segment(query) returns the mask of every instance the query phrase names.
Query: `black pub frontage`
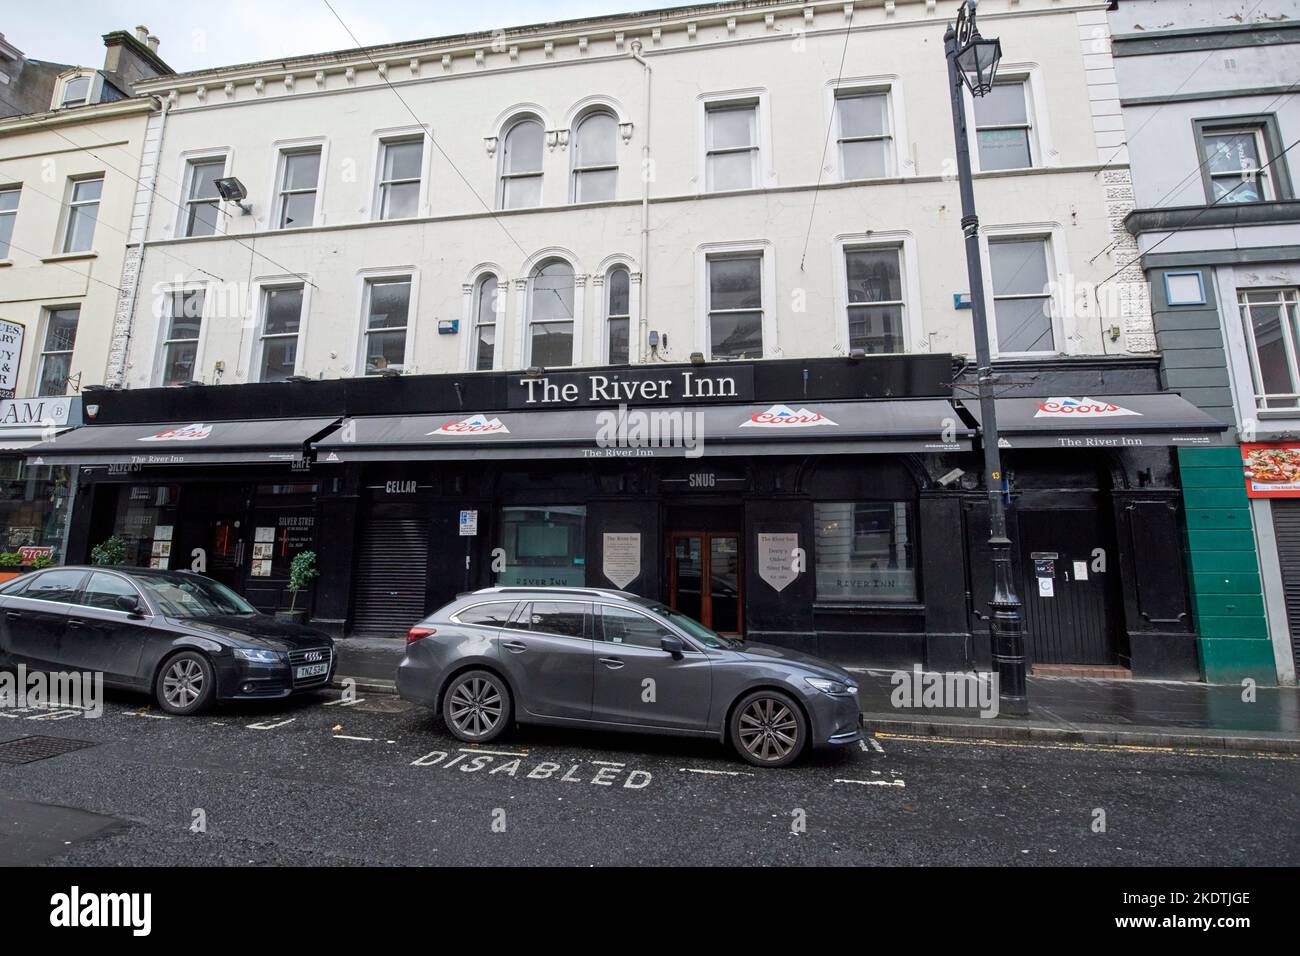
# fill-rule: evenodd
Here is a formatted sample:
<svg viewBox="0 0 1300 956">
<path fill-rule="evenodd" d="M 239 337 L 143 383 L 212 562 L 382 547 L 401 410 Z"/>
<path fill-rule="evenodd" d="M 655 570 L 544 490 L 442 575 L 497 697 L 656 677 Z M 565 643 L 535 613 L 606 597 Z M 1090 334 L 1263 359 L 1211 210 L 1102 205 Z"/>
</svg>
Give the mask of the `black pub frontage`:
<svg viewBox="0 0 1300 956">
<path fill-rule="evenodd" d="M 92 547 L 115 534 L 127 541 L 129 564 L 206 572 L 268 612 L 289 607 L 289 562 L 304 549 L 317 552 L 320 577 L 297 601 L 313 624 L 337 636 L 401 636 L 426 613 L 464 591 L 498 584 L 616 587 L 669 603 L 718 630 L 859 665 L 958 669 L 990 666 L 988 508 L 980 477 L 979 422 L 968 370 L 946 354 L 374 378 L 85 393 L 85 426 L 29 450 L 29 462 L 78 467 L 67 560 L 88 561 Z M 999 411 L 1031 664 L 1119 666 L 1138 676 L 1198 679 L 1199 667 L 1182 551 L 1183 527 L 1174 446 L 1219 442 L 1223 427 L 1160 385 L 1154 359 L 1057 360 L 1013 367 Z"/>
</svg>

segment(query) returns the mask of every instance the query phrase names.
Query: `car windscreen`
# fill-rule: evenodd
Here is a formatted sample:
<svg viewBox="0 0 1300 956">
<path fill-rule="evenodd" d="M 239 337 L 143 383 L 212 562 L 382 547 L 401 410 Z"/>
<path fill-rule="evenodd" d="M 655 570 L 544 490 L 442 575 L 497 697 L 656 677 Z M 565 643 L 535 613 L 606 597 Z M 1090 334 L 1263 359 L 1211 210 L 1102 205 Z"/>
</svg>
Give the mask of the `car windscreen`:
<svg viewBox="0 0 1300 956">
<path fill-rule="evenodd" d="M 136 579 L 161 613 L 167 616 L 182 618 L 197 618 L 236 615 L 255 615 L 257 611 L 241 597 L 226 587 L 212 580 L 196 576 L 184 579 L 142 576 Z"/>
</svg>

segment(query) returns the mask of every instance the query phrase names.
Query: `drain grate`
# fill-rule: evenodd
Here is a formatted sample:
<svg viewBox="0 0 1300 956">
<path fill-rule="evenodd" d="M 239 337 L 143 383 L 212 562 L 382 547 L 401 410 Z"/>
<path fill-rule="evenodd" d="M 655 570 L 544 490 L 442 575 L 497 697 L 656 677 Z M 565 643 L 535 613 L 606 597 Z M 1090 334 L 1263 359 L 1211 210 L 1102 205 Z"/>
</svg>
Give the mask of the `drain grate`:
<svg viewBox="0 0 1300 956">
<path fill-rule="evenodd" d="M 38 761 L 92 747 L 98 743 L 64 738 L 41 736 L 29 736 L 0 743 L 0 765 L 18 765 Z"/>
</svg>

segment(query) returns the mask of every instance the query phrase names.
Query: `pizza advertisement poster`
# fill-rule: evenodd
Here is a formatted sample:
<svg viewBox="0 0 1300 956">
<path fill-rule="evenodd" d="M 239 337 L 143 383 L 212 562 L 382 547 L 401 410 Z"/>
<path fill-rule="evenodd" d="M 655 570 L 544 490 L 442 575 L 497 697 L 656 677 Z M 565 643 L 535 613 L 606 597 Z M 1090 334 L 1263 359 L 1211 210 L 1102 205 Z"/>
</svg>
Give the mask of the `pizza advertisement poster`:
<svg viewBox="0 0 1300 956">
<path fill-rule="evenodd" d="M 1300 497 L 1300 444 L 1270 443 L 1266 444 L 1245 444 L 1241 446 L 1248 498 Z"/>
</svg>

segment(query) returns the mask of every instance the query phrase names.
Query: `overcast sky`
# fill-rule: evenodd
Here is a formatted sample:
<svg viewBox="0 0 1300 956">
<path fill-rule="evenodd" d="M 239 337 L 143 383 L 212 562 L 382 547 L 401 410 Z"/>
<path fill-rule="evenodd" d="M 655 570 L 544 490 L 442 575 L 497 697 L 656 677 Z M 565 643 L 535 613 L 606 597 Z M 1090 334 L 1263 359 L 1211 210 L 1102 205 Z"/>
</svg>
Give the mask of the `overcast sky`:
<svg viewBox="0 0 1300 956">
<path fill-rule="evenodd" d="M 60 3 L 5 0 L 0 30 L 8 41 L 34 59 L 96 67 L 103 64 L 102 34 L 143 24 L 161 40 L 160 54 L 177 72 L 347 48 L 355 45 L 323 0 L 222 0 L 216 4 L 187 0 L 66 0 Z M 660 0 L 458 0 L 329 0 L 361 43 L 368 45 L 674 5 Z"/>
</svg>

